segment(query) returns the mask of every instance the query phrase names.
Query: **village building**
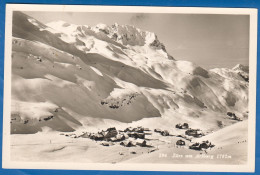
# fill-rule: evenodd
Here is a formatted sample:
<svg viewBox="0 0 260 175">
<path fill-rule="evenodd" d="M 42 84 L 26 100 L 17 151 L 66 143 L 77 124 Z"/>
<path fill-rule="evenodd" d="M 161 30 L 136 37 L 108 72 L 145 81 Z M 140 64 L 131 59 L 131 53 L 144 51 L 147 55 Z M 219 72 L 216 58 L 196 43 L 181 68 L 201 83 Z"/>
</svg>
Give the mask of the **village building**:
<svg viewBox="0 0 260 175">
<path fill-rule="evenodd" d="M 176 145 L 183 146 L 185 145 L 185 141 L 181 140 L 178 140 L 176 143 Z"/>
<path fill-rule="evenodd" d="M 187 129 L 189 130 L 185 131 L 185 135 L 196 137 L 202 137 L 204 135 L 201 130 L 197 129 Z"/>
<path fill-rule="evenodd" d="M 184 123 L 182 124 L 177 124 L 175 127 L 179 129 L 188 129 L 189 127 L 188 123 Z"/>
</svg>

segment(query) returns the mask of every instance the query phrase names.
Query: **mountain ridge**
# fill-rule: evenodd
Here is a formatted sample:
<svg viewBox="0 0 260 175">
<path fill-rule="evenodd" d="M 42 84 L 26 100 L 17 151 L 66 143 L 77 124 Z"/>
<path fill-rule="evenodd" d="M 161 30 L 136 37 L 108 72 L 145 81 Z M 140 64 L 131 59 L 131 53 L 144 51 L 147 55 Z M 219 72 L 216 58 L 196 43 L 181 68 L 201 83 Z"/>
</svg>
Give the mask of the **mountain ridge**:
<svg viewBox="0 0 260 175">
<path fill-rule="evenodd" d="M 168 54 L 164 46 L 158 39 L 155 34 L 148 39 L 140 34 L 140 29 L 129 27 L 130 32 L 125 36 L 126 28 L 117 26 L 113 28 L 103 25 L 97 27 L 75 26 L 61 22 L 62 28 L 55 23 L 49 27 L 21 12 L 14 12 L 13 17 L 12 77 L 12 100 L 16 103 L 12 103 L 11 133 L 34 133 L 42 130 L 43 125 L 59 131 L 72 131 L 82 127 L 94 127 L 100 125 L 106 125 L 122 123 L 132 123 L 155 119 L 158 123 L 153 125 L 160 125 L 168 120 L 167 126 L 179 121 L 188 122 L 192 125 L 208 130 L 218 130 L 220 121 L 227 126 L 237 122 L 226 117 L 227 111 L 235 112 L 242 118 L 246 119 L 248 108 L 248 85 L 247 72 L 241 69 L 218 69 L 206 70 L 199 66 L 187 61 L 176 60 Z M 38 111 L 42 116 L 32 117 Z M 113 38 L 114 33 L 118 33 L 117 38 Z M 47 103 L 47 107 L 41 103 Z M 96 125 L 93 121 L 99 121 Z M 150 41 L 145 43 L 146 39 Z"/>
</svg>

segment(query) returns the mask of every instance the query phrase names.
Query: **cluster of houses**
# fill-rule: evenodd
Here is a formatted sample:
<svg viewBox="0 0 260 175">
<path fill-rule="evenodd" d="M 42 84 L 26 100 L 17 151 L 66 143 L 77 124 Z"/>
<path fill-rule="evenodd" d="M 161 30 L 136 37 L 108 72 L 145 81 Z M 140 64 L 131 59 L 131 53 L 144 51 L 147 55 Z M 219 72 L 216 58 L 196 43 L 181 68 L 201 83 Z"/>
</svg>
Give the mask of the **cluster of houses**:
<svg viewBox="0 0 260 175">
<path fill-rule="evenodd" d="M 185 130 L 185 135 L 189 136 L 196 137 L 196 138 L 201 137 L 205 135 L 200 129 L 195 129 L 189 128 L 189 127 L 188 123 L 185 123 L 181 124 L 177 124 L 175 127 L 179 129 L 185 129 L 186 131 Z"/>
<path fill-rule="evenodd" d="M 154 132 L 160 133 L 162 136 L 170 136 L 169 131 L 165 130 L 158 129 L 154 129 Z"/>
<path fill-rule="evenodd" d="M 109 128 L 105 130 L 100 131 L 96 133 L 90 133 L 86 132 L 79 136 L 75 136 L 74 138 L 82 137 L 84 138 L 88 138 L 96 141 L 100 141 L 100 144 L 104 146 L 110 146 L 116 144 L 118 144 L 125 147 L 133 147 L 137 146 L 144 147 L 154 147 L 151 145 L 147 144 L 147 140 L 145 137 L 146 135 L 150 135 L 152 134 L 149 129 L 150 128 L 145 128 L 140 126 L 138 127 L 129 127 L 123 130 L 118 130 L 114 127 Z M 182 129 L 186 129 L 185 134 L 186 136 L 201 137 L 205 135 L 198 129 L 191 129 L 187 123 L 182 123 L 184 124 L 178 124 L 177 123 L 176 128 Z M 189 146 L 189 149 L 200 150 L 206 149 L 214 147 L 215 146 L 208 141 L 204 141 L 200 143 L 194 143 Z M 154 128 L 154 132 L 158 133 L 163 136 L 173 136 L 167 130 L 155 129 Z M 186 144 L 184 140 L 180 139 L 176 141 L 176 145 L 179 146 L 185 146 Z M 181 137 L 184 138 L 185 140 L 185 137 Z"/>
<path fill-rule="evenodd" d="M 96 141 L 103 141 L 101 144 L 101 145 L 106 146 L 110 146 L 111 144 L 112 143 L 117 142 L 119 143 L 120 141 L 120 145 L 127 147 L 137 146 L 146 147 L 146 146 L 149 147 L 145 139 L 145 135 L 150 133 L 147 133 L 145 132 L 150 130 L 148 128 L 138 127 L 135 128 L 129 127 L 122 131 L 123 130 L 118 130 L 114 127 L 110 127 L 112 128 L 109 128 L 105 131 L 102 130 L 101 132 L 93 133 L 84 133 L 84 134 L 80 136 L 84 138 L 89 138 Z M 130 137 L 139 140 L 135 142 L 127 139 L 131 138 Z"/>
<path fill-rule="evenodd" d="M 190 149 L 199 150 L 211 148 L 215 146 L 216 145 L 214 145 L 210 142 L 208 140 L 206 141 L 202 141 L 201 143 L 197 142 L 193 144 L 190 146 L 189 147 Z"/>
<path fill-rule="evenodd" d="M 242 119 L 236 116 L 236 114 L 231 112 L 227 112 L 227 117 L 228 115 L 230 119 L 238 121 L 242 121 Z"/>
<path fill-rule="evenodd" d="M 127 147 L 139 146 L 144 147 L 153 147 L 151 145 L 147 145 L 147 144 L 146 140 L 142 140 L 144 141 L 139 141 L 135 142 L 131 141 L 120 142 L 120 145 Z"/>
<path fill-rule="evenodd" d="M 179 129 L 185 129 L 186 131 L 185 130 L 185 135 L 190 136 L 197 138 L 201 137 L 205 135 L 200 129 L 195 129 L 189 128 L 189 127 L 188 123 L 184 123 L 182 124 L 177 124 L 175 127 Z M 190 149 L 199 150 L 206 149 L 214 147 L 214 145 L 210 143 L 212 142 L 206 141 L 201 142 L 203 143 L 199 143 L 197 142 L 189 146 Z M 185 145 L 185 141 L 184 141 L 180 139 L 176 143 L 176 145 L 183 146 Z M 183 137 L 184 138 L 183 136 L 179 135 L 179 137 Z M 192 140 L 190 139 L 186 139 L 190 141 Z"/>
<path fill-rule="evenodd" d="M 150 135 L 149 130 L 150 132 L 149 128 L 140 127 L 140 126 L 138 127 L 129 127 L 123 130 L 118 130 L 114 127 L 109 128 L 105 131 L 102 130 L 101 132 L 93 133 L 84 133 L 81 137 L 89 138 L 96 141 L 102 141 L 101 145 L 106 146 L 110 146 L 116 143 L 116 142 L 123 146 L 128 147 L 138 146 L 145 147 L 151 147 L 151 145 L 148 145 L 146 140 L 145 139 L 145 135 Z M 198 129 L 188 129 L 188 125 L 189 124 L 186 123 L 182 124 L 178 124 L 178 128 L 183 129 L 187 129 L 185 134 L 191 136 L 196 137 L 200 137 L 204 134 Z M 168 132 L 170 131 L 158 129 L 154 129 L 154 132 L 158 133 L 163 136 L 173 136 Z M 181 139 L 177 140 L 176 145 L 181 146 L 185 146 L 186 144 L 184 140 Z M 134 141 L 128 138 L 132 138 L 136 141 Z"/>
<path fill-rule="evenodd" d="M 189 127 L 188 123 L 184 123 L 182 124 L 177 124 L 175 127 L 179 129 L 188 129 Z"/>
<path fill-rule="evenodd" d="M 189 129 L 185 131 L 185 135 L 192 136 L 197 138 L 201 137 L 205 135 L 200 129 L 190 129 L 192 128 Z"/>
<path fill-rule="evenodd" d="M 118 132 L 115 127 L 111 127 L 113 128 L 109 128 L 105 131 L 102 130 L 101 132 L 93 133 L 89 133 L 87 132 L 80 136 L 84 138 L 89 138 L 96 141 L 110 141 L 115 140 L 117 139 L 116 135 L 117 137 L 117 134 L 119 139 L 120 135 L 118 135 Z M 124 136 L 123 134 L 122 138 Z"/>
</svg>

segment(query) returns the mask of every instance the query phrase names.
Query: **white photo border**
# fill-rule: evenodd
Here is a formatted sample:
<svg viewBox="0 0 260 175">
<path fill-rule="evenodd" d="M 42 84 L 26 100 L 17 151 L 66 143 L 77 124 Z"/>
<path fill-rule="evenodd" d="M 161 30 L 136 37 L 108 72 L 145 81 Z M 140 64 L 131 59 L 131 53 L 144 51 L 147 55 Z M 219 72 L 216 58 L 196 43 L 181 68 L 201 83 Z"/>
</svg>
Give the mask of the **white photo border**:
<svg viewBox="0 0 260 175">
<path fill-rule="evenodd" d="M 255 140 L 256 118 L 256 99 L 257 51 L 257 9 L 249 8 L 212 8 L 202 7 L 204 8 L 196 7 L 155 7 L 133 6 L 108 6 L 72 5 L 47 5 L 25 4 L 6 4 L 5 41 L 4 89 L 4 103 L 3 126 L 3 134 L 2 167 L 10 169 L 59 169 L 82 170 L 124 170 L 159 171 L 189 171 L 212 172 L 255 172 Z M 135 13 L 163 13 L 186 14 L 215 14 L 246 15 L 250 15 L 249 54 L 249 104 L 248 131 L 248 160 L 246 165 L 227 165 L 205 164 L 133 164 L 135 163 L 128 164 L 120 163 L 116 164 L 104 163 L 78 163 L 72 162 L 68 163 L 60 162 L 22 162 L 12 161 L 10 158 L 10 125 L 11 103 L 11 59 L 12 37 L 12 15 L 13 11 L 45 11 L 49 12 L 53 11 L 58 12 L 102 12 Z"/>
</svg>

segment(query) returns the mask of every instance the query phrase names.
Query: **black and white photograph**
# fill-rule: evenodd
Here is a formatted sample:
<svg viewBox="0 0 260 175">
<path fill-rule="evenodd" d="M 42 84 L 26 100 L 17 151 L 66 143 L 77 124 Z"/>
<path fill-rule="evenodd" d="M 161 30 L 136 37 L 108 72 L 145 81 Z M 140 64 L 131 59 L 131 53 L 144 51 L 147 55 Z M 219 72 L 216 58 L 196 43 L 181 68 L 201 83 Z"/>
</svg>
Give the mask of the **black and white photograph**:
<svg viewBox="0 0 260 175">
<path fill-rule="evenodd" d="M 250 172 L 254 171 L 255 127 L 256 63 L 256 9 L 232 9 L 152 7 L 80 6 L 39 5 L 7 5 L 5 66 L 3 164 L 3 168 L 62 169 L 86 169 L 168 171 L 217 171 Z"/>
</svg>

